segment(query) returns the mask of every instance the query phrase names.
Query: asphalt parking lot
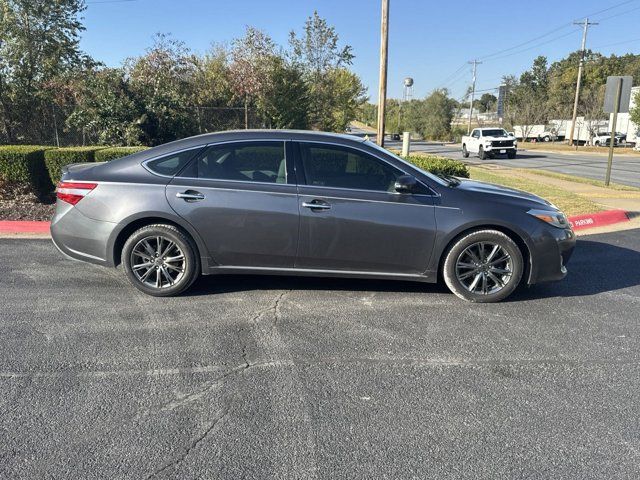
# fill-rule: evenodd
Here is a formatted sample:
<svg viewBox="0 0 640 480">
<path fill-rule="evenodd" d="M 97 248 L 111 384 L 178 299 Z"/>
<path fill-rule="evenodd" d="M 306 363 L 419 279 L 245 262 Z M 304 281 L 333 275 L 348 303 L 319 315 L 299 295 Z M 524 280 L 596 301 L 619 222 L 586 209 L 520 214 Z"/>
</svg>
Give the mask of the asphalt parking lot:
<svg viewBox="0 0 640 480">
<path fill-rule="evenodd" d="M 128 285 L 122 272 L 65 260 L 47 240 L 0 239 L 0 478 L 487 478 L 639 478 L 640 469 L 640 229 L 580 238 L 566 281 L 521 290 L 507 303 L 474 306 L 460 301 L 441 286 L 390 282 L 270 277 L 203 277 L 188 296 L 165 299 L 146 297 Z"/>
</svg>

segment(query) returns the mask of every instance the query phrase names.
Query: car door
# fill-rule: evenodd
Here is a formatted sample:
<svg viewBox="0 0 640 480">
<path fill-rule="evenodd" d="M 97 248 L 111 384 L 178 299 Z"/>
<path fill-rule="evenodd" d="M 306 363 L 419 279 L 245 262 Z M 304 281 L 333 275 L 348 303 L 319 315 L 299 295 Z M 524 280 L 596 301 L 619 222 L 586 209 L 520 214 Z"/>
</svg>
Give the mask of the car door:
<svg viewBox="0 0 640 480">
<path fill-rule="evenodd" d="M 260 141 L 229 142 L 211 145 L 197 155 L 195 159 L 167 185 L 166 194 L 171 207 L 200 233 L 213 260 L 221 266 L 241 267 L 290 268 L 294 266 L 298 240 L 299 214 L 295 181 L 292 176 L 293 169 L 287 168 L 286 141 Z"/>
<path fill-rule="evenodd" d="M 433 246 L 436 230 L 432 192 L 424 186 L 415 194 L 401 194 L 394 191 L 395 180 L 405 172 L 371 153 L 347 146 L 309 142 L 298 142 L 296 150 L 297 155 L 296 174 L 299 182 L 300 224 L 299 250 L 295 266 L 300 269 L 375 272 L 390 274 L 419 274 L 425 272 Z"/>
<path fill-rule="evenodd" d="M 475 129 L 472 131 L 471 138 L 471 147 L 469 150 L 470 152 L 477 153 L 479 152 L 480 138 L 481 133 L 479 129 Z"/>
</svg>

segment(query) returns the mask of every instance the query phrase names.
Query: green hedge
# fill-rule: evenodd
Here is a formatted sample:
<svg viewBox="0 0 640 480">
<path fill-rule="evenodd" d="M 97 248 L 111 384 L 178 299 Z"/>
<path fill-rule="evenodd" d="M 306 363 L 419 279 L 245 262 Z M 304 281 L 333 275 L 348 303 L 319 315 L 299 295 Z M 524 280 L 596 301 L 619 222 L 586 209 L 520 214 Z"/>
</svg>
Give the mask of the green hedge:
<svg viewBox="0 0 640 480">
<path fill-rule="evenodd" d="M 85 147 L 75 147 L 57 148 L 45 151 L 45 163 L 50 178 L 54 185 L 60 180 L 62 172 L 62 167 L 69 164 L 91 162 L 95 162 L 95 153 L 106 147 L 89 146 Z"/>
<path fill-rule="evenodd" d="M 465 178 L 470 178 L 470 173 L 467 167 L 463 162 L 442 157 L 434 156 L 416 156 L 418 155 L 404 158 L 421 169 L 422 169 L 434 174 L 441 174 Z"/>
<path fill-rule="evenodd" d="M 25 183 L 32 187 L 37 194 L 50 192 L 53 186 L 51 185 L 45 164 L 44 157 L 46 150 L 52 147 L 27 145 L 10 145 L 8 146 L 0 146 L 0 180 L 12 183 Z"/>
<path fill-rule="evenodd" d="M 148 149 L 148 147 L 140 146 L 132 146 L 130 147 L 114 147 L 106 148 L 96 151 L 95 156 L 95 161 L 98 162 L 109 161 L 123 157 L 141 151 Z"/>
</svg>

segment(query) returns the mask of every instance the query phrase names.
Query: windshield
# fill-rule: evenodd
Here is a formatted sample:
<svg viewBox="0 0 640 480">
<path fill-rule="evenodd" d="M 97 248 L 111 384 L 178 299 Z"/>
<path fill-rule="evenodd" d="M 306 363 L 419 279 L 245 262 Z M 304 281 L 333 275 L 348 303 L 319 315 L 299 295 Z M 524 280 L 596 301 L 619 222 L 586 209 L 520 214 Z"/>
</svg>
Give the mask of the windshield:
<svg viewBox="0 0 640 480">
<path fill-rule="evenodd" d="M 374 148 L 386 154 L 391 156 L 414 169 L 416 169 L 423 173 L 438 183 L 445 186 L 449 186 L 454 182 L 451 176 L 451 180 L 435 175 L 432 173 L 420 168 L 414 164 L 406 160 L 401 157 L 369 140 L 366 140 L 364 143 L 369 146 Z"/>
<path fill-rule="evenodd" d="M 483 136 L 508 136 L 507 132 L 503 129 L 483 129 L 482 132 L 483 132 Z"/>
</svg>

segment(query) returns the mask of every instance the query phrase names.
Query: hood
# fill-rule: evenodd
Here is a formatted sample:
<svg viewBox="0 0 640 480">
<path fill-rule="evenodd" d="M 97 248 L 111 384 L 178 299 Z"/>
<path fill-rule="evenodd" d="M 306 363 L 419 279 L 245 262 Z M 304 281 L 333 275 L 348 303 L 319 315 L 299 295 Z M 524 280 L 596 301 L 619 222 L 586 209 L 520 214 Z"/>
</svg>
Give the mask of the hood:
<svg viewBox="0 0 640 480">
<path fill-rule="evenodd" d="M 484 139 L 495 140 L 515 140 L 515 137 L 507 135 L 508 136 L 502 135 L 498 136 L 485 136 L 481 137 Z"/>
<path fill-rule="evenodd" d="M 543 205 L 554 207 L 551 203 L 536 195 L 524 191 L 488 183 L 460 178 L 460 183 L 456 188 L 461 190 L 485 194 L 505 196 L 517 199 L 524 200 Z"/>
</svg>

